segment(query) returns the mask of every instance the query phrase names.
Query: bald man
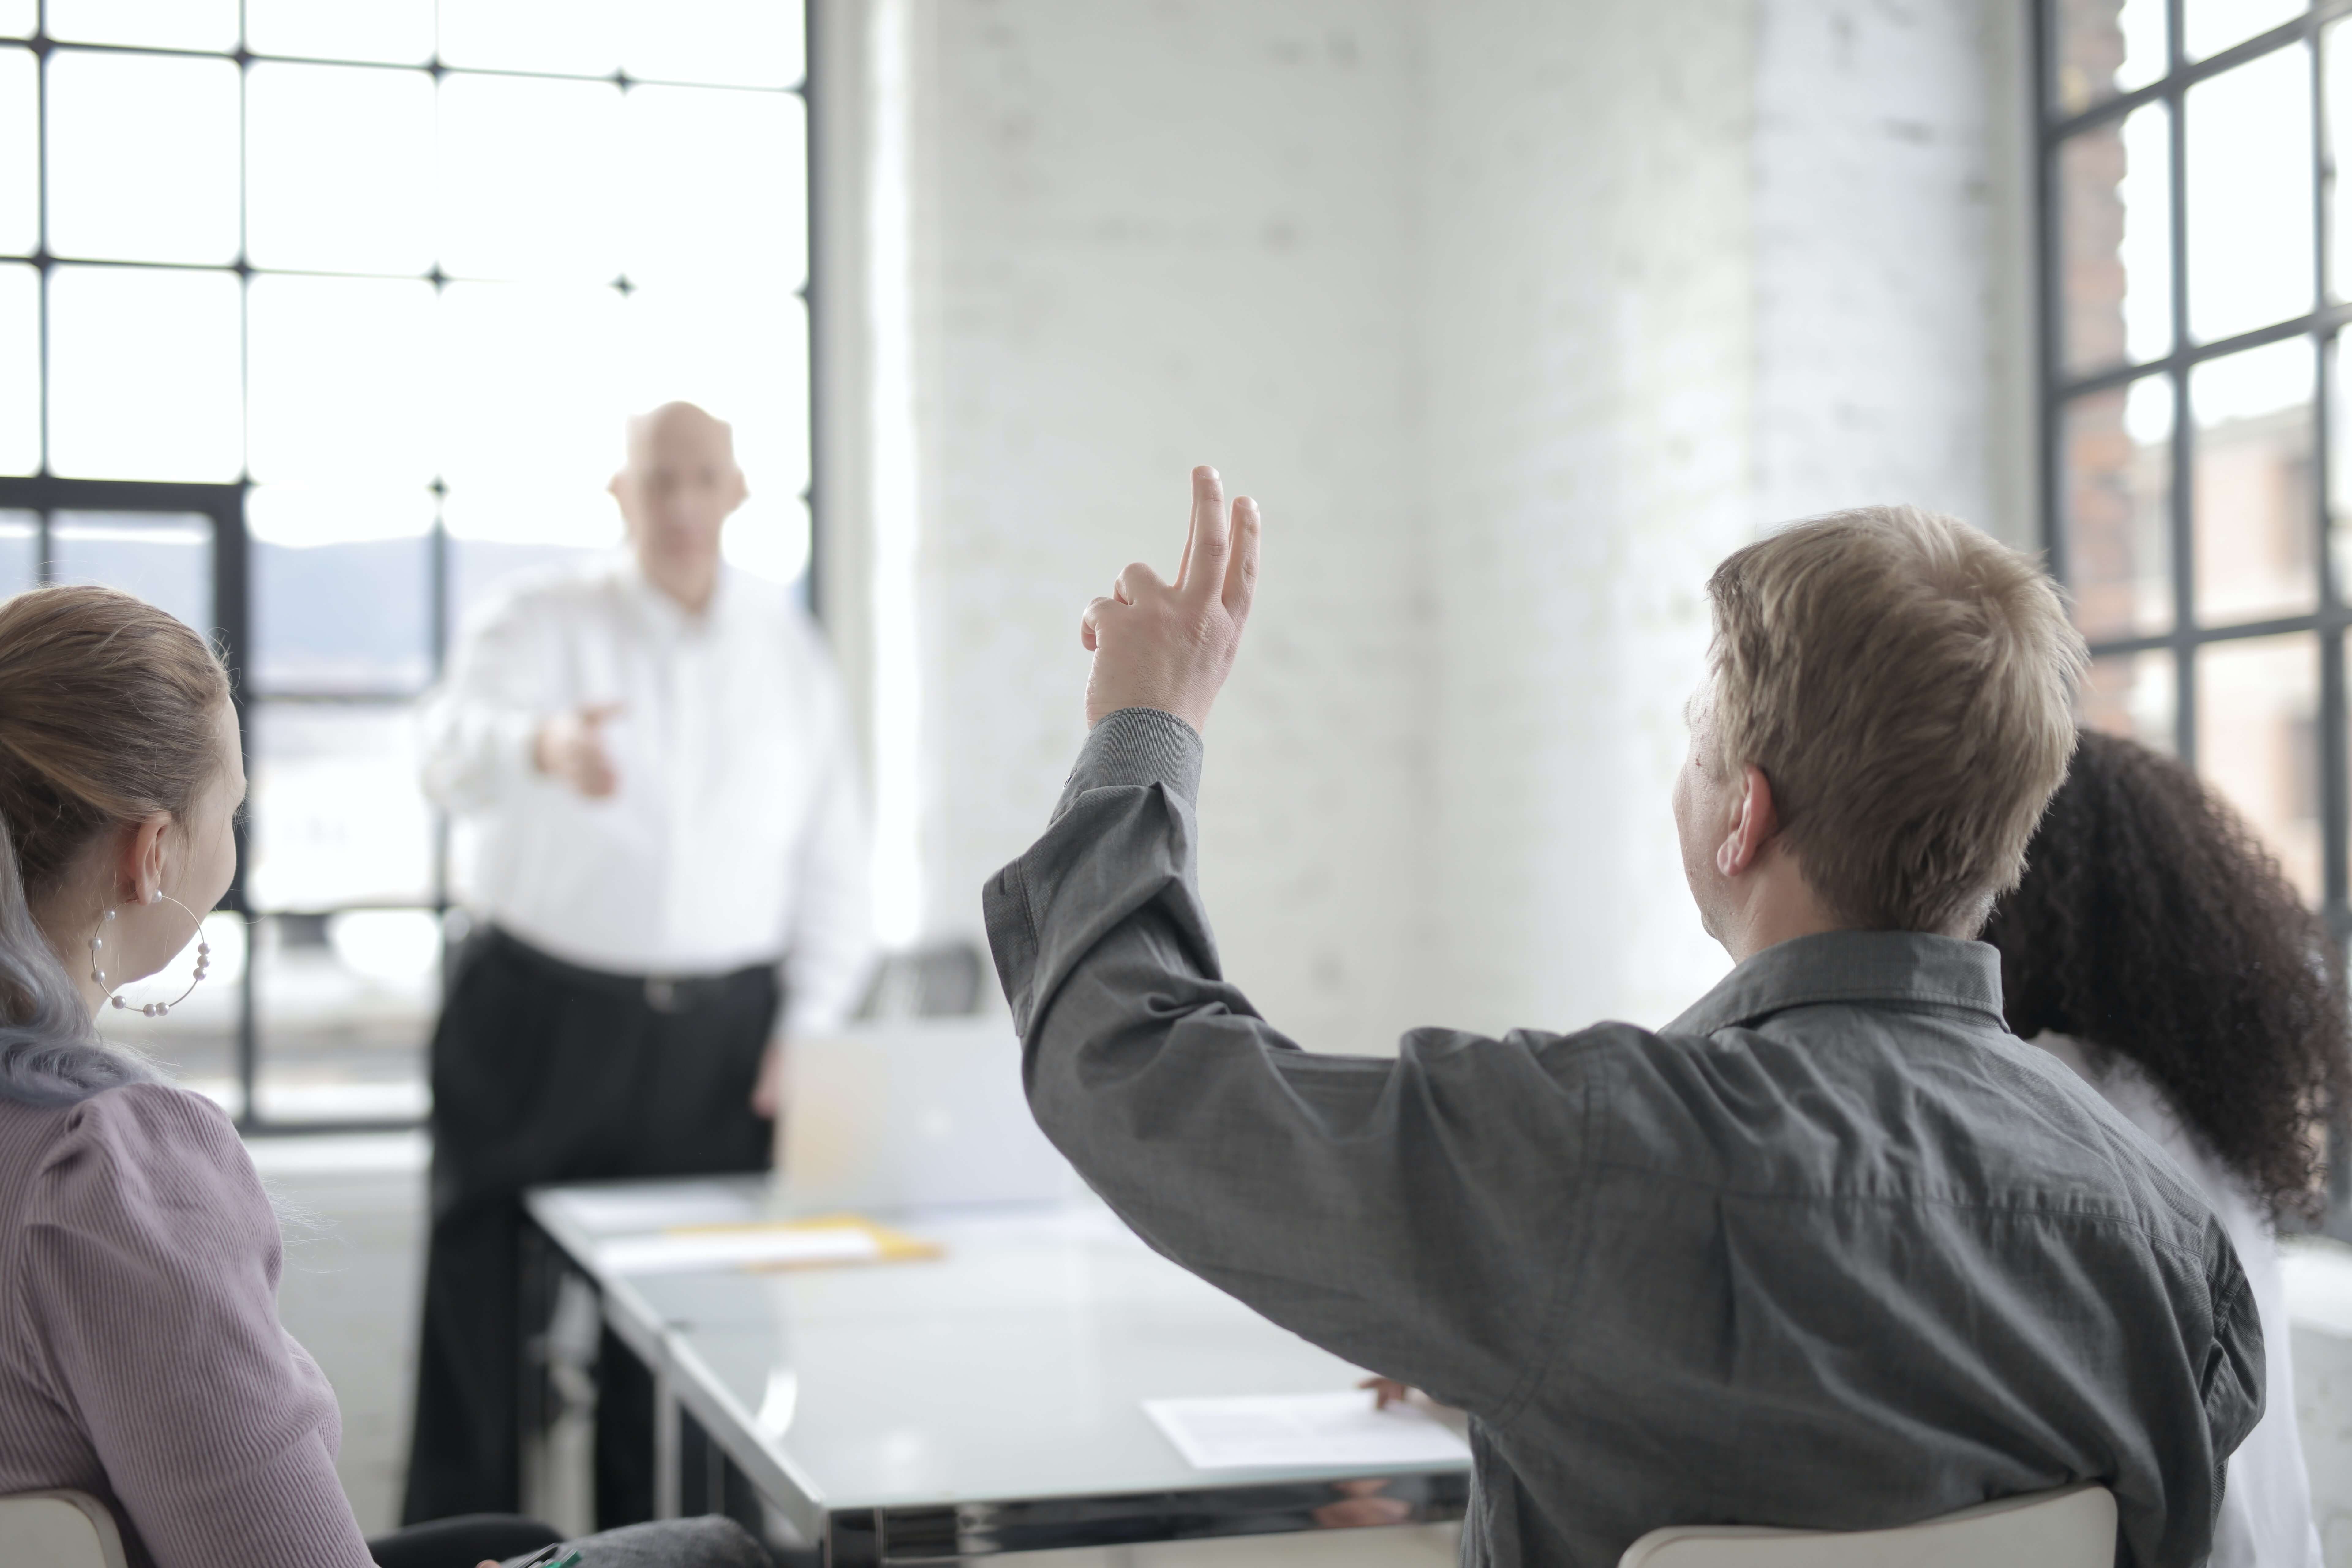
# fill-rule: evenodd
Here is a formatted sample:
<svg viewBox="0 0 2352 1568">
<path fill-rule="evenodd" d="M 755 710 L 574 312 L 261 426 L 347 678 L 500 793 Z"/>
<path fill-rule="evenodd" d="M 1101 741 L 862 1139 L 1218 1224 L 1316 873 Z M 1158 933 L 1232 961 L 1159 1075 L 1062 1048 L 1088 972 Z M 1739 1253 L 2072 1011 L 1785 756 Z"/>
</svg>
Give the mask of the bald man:
<svg viewBox="0 0 2352 1568">
<path fill-rule="evenodd" d="M 479 831 L 474 932 L 456 960 L 433 1046 L 432 1226 L 405 1521 L 513 1509 L 517 1502 L 520 1193 L 542 1182 L 758 1171 L 768 1163 L 781 1038 L 840 1024 L 861 990 L 868 952 L 865 836 L 844 700 L 818 632 L 787 589 L 729 572 L 720 561 L 721 527 L 747 496 L 728 426 L 691 405 L 674 403 L 630 423 L 626 463 L 610 487 L 626 525 L 628 550 L 584 568 L 517 582 L 467 629 L 428 714 L 425 784 L 435 800 Z M 650 1384 L 609 1339 L 599 1390 L 598 1522 L 628 1523 L 650 1511 Z"/>
</svg>

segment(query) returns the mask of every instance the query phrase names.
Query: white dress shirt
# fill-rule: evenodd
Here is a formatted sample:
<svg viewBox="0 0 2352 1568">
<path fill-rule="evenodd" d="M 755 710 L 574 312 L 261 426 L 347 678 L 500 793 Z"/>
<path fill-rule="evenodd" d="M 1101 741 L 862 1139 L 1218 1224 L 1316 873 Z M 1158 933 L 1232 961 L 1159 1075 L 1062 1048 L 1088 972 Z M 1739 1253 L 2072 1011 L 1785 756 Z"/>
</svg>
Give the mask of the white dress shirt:
<svg viewBox="0 0 2352 1568">
<path fill-rule="evenodd" d="M 818 631 L 783 587 L 723 569 L 711 602 L 699 616 L 683 610 L 623 554 L 583 568 L 519 579 L 471 620 L 425 712 L 425 788 L 468 833 L 465 901 L 518 938 L 566 962 L 606 972 L 684 978 L 781 961 L 789 1033 L 836 1026 L 859 999 L 870 955 L 866 834 L 845 699 Z M 620 707 L 603 732 L 619 783 L 614 795 L 594 801 L 536 770 L 534 739 L 546 719 L 604 702 Z"/>
<path fill-rule="evenodd" d="M 2070 1037 L 2046 1031 L 2030 1042 L 2052 1052 L 2166 1152 L 2205 1196 L 2234 1247 L 2252 1289 L 2263 1331 L 2265 1402 L 2263 1415 L 2229 1460 L 2221 1515 L 2217 1521 L 2209 1568 L 2322 1568 L 2321 1546 L 2312 1519 L 2308 1479 L 2297 1424 L 2291 1345 L 2283 1274 L 2273 1226 L 2242 1185 L 2186 1127 L 2166 1096 L 2134 1061 L 2111 1053 L 2089 1051 Z"/>
</svg>

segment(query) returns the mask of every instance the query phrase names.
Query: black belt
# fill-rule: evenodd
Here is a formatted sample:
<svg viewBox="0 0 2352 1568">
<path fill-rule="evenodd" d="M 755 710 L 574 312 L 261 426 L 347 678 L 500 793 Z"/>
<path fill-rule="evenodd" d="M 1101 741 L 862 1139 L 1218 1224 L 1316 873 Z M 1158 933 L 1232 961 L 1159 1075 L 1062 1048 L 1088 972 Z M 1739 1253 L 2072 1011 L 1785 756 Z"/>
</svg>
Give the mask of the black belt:
<svg viewBox="0 0 2352 1568">
<path fill-rule="evenodd" d="M 529 968 L 573 988 L 640 1003 L 654 1012 L 667 1014 L 693 1012 L 774 975 L 774 964 L 756 964 L 717 974 L 639 974 L 611 972 L 573 964 L 555 957 L 496 926 L 488 926 L 475 939 L 503 960 Z"/>
</svg>

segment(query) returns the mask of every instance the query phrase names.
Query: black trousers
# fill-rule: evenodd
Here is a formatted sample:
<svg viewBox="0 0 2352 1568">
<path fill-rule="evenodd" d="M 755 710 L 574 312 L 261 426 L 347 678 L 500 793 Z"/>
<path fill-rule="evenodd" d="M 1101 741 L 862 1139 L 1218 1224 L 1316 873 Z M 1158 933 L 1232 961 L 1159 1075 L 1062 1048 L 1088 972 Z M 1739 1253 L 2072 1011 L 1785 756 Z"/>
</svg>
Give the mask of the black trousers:
<svg viewBox="0 0 2352 1568">
<path fill-rule="evenodd" d="M 714 978 L 665 981 L 605 973 L 563 963 L 493 928 L 478 933 L 459 951 L 432 1046 L 431 1219 L 415 1409 L 403 1518 L 409 1524 L 460 1514 L 511 1512 L 520 1504 L 520 1360 L 523 1336 L 544 1326 L 520 1322 L 520 1244 L 524 1188 L 551 1182 L 753 1172 L 768 1168 L 772 1127 L 748 1104 L 782 999 L 772 965 Z M 653 1501 L 649 1374 L 607 1334 L 599 1381 L 596 1521 L 604 1529 L 649 1517 Z"/>
</svg>

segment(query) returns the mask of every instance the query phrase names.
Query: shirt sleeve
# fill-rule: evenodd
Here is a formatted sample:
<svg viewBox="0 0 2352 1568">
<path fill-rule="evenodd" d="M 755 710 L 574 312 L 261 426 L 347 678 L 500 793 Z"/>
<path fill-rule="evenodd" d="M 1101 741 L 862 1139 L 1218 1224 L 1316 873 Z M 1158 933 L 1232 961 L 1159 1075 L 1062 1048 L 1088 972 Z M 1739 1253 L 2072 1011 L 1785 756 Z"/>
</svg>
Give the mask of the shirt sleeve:
<svg viewBox="0 0 2352 1568">
<path fill-rule="evenodd" d="M 1224 980 L 1196 883 L 1194 800 L 1202 752 L 1198 735 L 1172 715 L 1139 708 L 1107 716 L 1091 732 L 1045 837 L 989 883 L 983 896 L 992 946 L 1024 1045 L 1026 1092 L 1042 1129 L 1117 1213 L 1153 1247 L 1279 1323 L 1346 1359 L 1498 1422 L 1508 1419 L 1545 1372 L 1540 1352 L 1578 1239 L 1577 1182 L 1560 1175 L 1583 1164 L 1590 1092 L 1570 1039 L 1516 1035 L 1499 1041 L 1451 1031 L 1415 1030 L 1393 1059 L 1305 1054 Z"/>
<path fill-rule="evenodd" d="M 2207 1221 L 2208 1291 L 2212 1317 L 2212 1337 L 2200 1374 L 2200 1393 L 2210 1433 L 2215 1468 L 2213 1496 L 2226 1496 L 2228 1463 L 2260 1420 L 2265 1408 L 2265 1351 L 2263 1329 L 2252 1285 L 2219 1219 Z M 2271 1389 L 2268 1395 L 2293 1401 L 2293 1389 Z"/>
<path fill-rule="evenodd" d="M 532 747 L 547 709 L 545 634 L 530 598 L 516 595 L 496 605 L 460 638 L 443 684 L 425 706 L 423 784 L 429 798 L 446 809 L 462 814 L 490 810 L 532 775 Z"/>
<path fill-rule="evenodd" d="M 341 1430 L 331 1391 L 280 1327 L 275 1306 L 281 1246 L 275 1216 L 240 1142 L 217 1106 L 184 1090 L 148 1084 L 104 1092 L 70 1111 L 71 1123 L 38 1171 L 25 1220 L 22 1295 L 29 1328 L 63 1404 L 76 1415 L 103 1465 L 117 1500 L 160 1568 L 365 1568 L 372 1561 L 333 1467 Z"/>
<path fill-rule="evenodd" d="M 874 955 L 870 900 L 870 843 L 846 710 L 833 669 L 820 658 L 820 681 L 825 699 L 819 737 L 824 754 L 795 862 L 793 914 L 783 972 L 786 1005 L 782 1028 L 787 1036 L 824 1032 L 840 1027 L 862 998 Z"/>
</svg>

